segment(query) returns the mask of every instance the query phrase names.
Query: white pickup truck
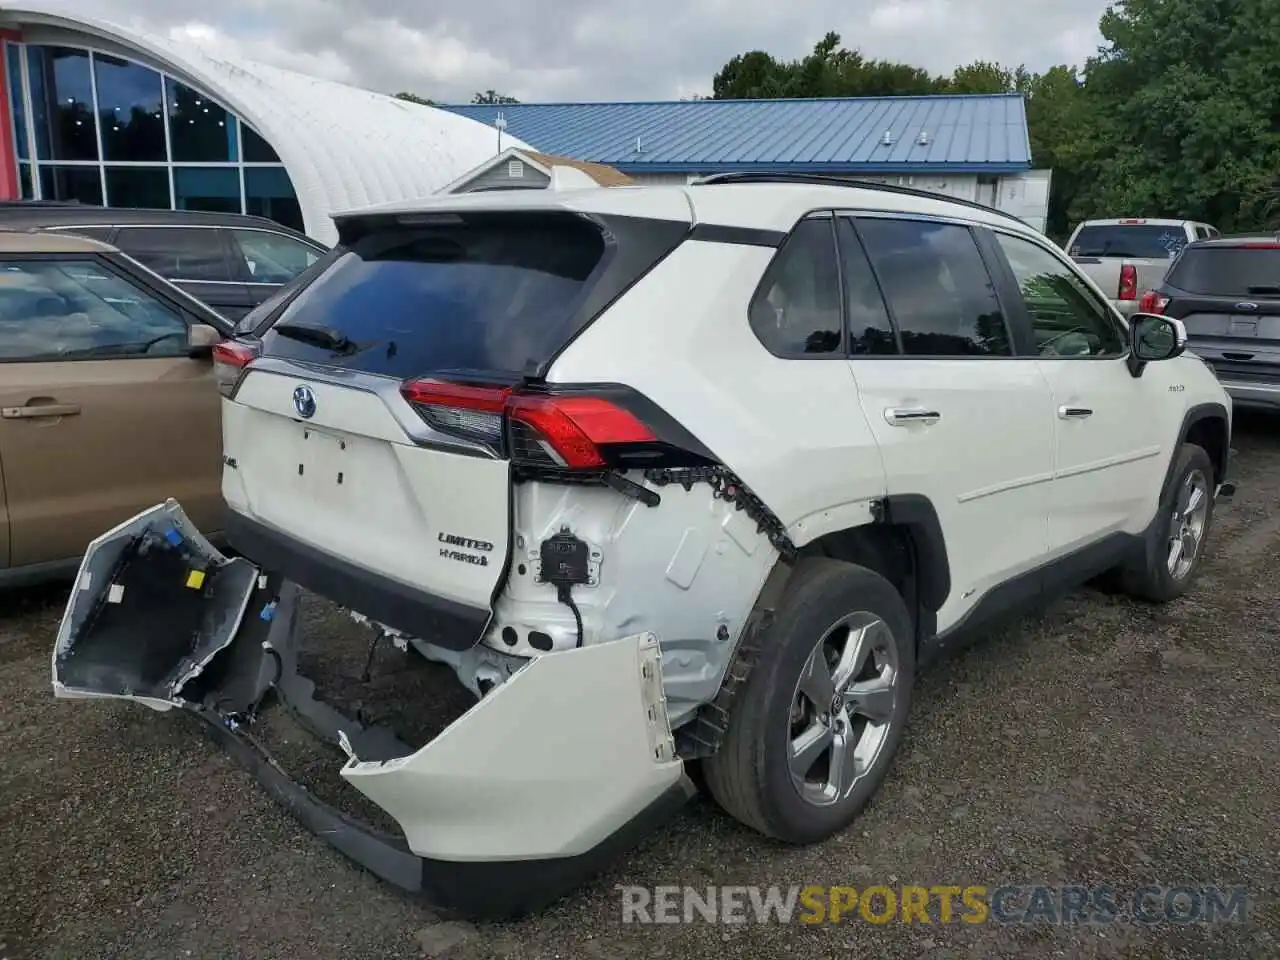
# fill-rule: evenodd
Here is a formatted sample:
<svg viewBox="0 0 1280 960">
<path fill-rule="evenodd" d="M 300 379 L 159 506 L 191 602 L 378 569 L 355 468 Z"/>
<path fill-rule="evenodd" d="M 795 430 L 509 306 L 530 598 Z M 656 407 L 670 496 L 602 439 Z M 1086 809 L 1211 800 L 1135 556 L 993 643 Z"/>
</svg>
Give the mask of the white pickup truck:
<svg viewBox="0 0 1280 960">
<path fill-rule="evenodd" d="M 1172 261 L 1188 242 L 1220 236 L 1220 231 L 1209 224 L 1187 220 L 1123 218 L 1085 221 L 1077 226 L 1066 245 L 1067 253 L 1112 301 L 1122 315 L 1127 317 L 1135 312 L 1143 292 L 1159 285 Z"/>
</svg>

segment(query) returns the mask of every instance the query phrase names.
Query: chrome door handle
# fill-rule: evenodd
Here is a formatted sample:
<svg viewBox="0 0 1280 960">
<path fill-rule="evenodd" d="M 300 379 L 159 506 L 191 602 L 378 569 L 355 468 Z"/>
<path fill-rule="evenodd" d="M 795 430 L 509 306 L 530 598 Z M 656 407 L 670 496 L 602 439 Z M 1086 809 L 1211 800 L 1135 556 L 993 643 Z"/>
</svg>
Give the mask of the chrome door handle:
<svg viewBox="0 0 1280 960">
<path fill-rule="evenodd" d="M 913 424 L 934 425 L 941 419 L 941 413 L 921 407 L 912 407 L 910 408 L 885 408 L 884 413 L 885 420 L 888 424 L 896 426 L 905 426 Z"/>
<path fill-rule="evenodd" d="M 7 407 L 0 409 L 0 418 L 7 419 L 20 419 L 44 417 L 55 417 L 75 415 L 81 413 L 81 406 L 77 404 L 67 404 L 49 403 L 47 404 L 30 404 L 18 407 Z"/>
<path fill-rule="evenodd" d="M 1085 419 L 1092 415 L 1093 411 L 1087 408 L 1067 406 L 1059 406 L 1057 413 L 1059 418 L 1064 420 L 1079 419 Z"/>
</svg>

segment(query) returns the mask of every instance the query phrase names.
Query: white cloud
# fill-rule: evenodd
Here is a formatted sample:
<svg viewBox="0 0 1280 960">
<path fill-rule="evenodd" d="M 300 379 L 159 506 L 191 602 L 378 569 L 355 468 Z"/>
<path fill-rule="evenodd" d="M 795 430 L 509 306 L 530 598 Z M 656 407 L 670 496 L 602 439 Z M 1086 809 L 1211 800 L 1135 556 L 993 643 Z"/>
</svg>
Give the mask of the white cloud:
<svg viewBox="0 0 1280 960">
<path fill-rule="evenodd" d="M 654 0 L 641 6 L 632 0 L 431 0 L 225 0 L 217 5 L 198 0 L 84 0 L 94 15 L 143 24 L 152 32 L 188 39 L 218 51 L 389 92 L 407 89 L 435 99 L 469 99 L 473 92 L 492 88 L 525 99 L 648 99 L 710 92 L 712 76 L 733 55 L 760 48 L 786 59 L 802 56 L 830 29 L 869 58 L 898 60 L 940 72 L 979 58 L 1042 69 L 1059 62 L 1079 62 L 1098 45 L 1097 22 L 1108 0 L 768 0 Z"/>
</svg>

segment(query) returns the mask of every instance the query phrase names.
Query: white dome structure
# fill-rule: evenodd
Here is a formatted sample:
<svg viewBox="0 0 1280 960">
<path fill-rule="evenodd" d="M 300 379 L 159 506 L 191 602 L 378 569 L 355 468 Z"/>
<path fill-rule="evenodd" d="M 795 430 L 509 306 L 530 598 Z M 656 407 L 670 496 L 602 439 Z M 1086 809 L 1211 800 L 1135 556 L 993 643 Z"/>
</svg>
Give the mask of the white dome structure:
<svg viewBox="0 0 1280 960">
<path fill-rule="evenodd" d="M 129 167 L 203 169 L 207 161 L 188 162 L 179 149 L 188 125 L 206 122 L 194 115 L 178 131 L 173 90 L 186 92 L 188 106 L 203 97 L 229 114 L 225 122 L 242 132 L 225 161 L 253 181 L 264 179 L 256 170 L 275 161 L 286 173 L 296 197 L 295 226 L 327 244 L 336 238 L 330 216 L 342 210 L 430 195 L 505 148 L 528 146 L 479 122 L 447 111 L 259 63 L 224 59 L 191 42 L 179 42 L 46 3 L 9 4 L 0 0 L 0 34 L 5 40 L 8 131 L 0 131 L 7 148 L 0 156 L 11 168 L 11 194 L 46 199 L 94 200 L 92 169 L 97 164 L 107 206 L 143 205 L 118 201 L 132 197 L 124 185 L 139 182 L 142 173 L 121 173 Z M 122 62 L 162 74 L 165 156 L 156 156 L 157 124 L 150 154 L 129 159 L 107 144 L 120 128 L 112 118 L 152 108 L 128 101 L 139 84 L 128 78 L 108 84 L 101 79 L 104 64 L 123 71 Z M 46 88 L 74 71 L 39 68 L 48 50 L 63 59 L 83 50 L 89 84 L 64 95 Z M 76 130 L 58 140 L 59 133 L 88 121 L 97 124 L 98 155 L 92 156 L 91 141 L 76 146 Z M 256 134 L 274 151 L 265 164 L 245 160 L 246 142 Z M 270 197 L 259 203 L 243 185 L 239 205 L 250 214 L 270 205 Z M 169 171 L 172 206 L 190 207 Z M 88 92 L 93 98 L 72 121 L 64 113 Z M 277 207 L 293 211 L 292 205 L 281 200 Z M 0 169 L 0 194 L 6 172 Z"/>
</svg>

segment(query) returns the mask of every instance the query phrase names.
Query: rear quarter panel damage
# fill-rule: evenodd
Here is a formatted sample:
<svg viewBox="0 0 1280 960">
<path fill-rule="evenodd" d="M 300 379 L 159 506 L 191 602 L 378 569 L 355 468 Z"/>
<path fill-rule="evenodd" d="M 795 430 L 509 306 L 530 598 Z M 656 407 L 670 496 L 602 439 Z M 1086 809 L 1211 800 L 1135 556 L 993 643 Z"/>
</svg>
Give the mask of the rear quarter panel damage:
<svg viewBox="0 0 1280 960">
<path fill-rule="evenodd" d="M 555 587 L 538 581 L 539 544 L 566 527 L 589 545 L 596 582 L 575 587 L 571 595 L 582 615 L 585 646 L 638 632 L 651 632 L 660 639 L 665 693 L 673 726 L 690 718 L 698 706 L 714 697 L 727 663 L 763 584 L 779 554 L 743 511 L 715 496 L 709 484 L 693 484 L 688 491 L 675 483 L 655 489 L 661 497 L 660 505 L 651 508 L 604 487 L 528 482 L 515 486 L 513 556 L 507 586 L 498 599 L 485 643 L 496 651 L 531 657 L 545 652 L 531 642 L 531 636 L 558 651 L 574 649 L 578 632 L 572 612 L 558 601 Z M 628 479 L 644 483 L 643 475 L 632 472 Z"/>
</svg>

